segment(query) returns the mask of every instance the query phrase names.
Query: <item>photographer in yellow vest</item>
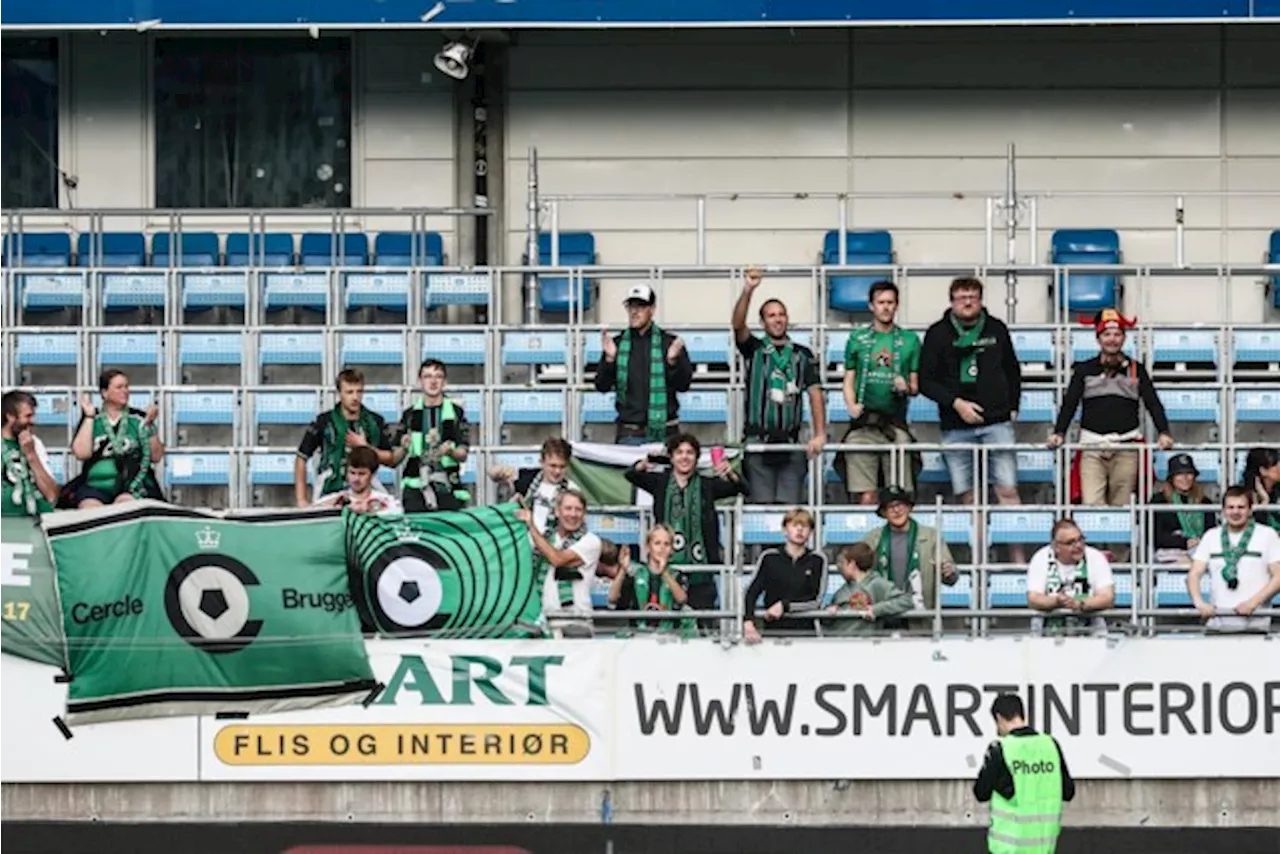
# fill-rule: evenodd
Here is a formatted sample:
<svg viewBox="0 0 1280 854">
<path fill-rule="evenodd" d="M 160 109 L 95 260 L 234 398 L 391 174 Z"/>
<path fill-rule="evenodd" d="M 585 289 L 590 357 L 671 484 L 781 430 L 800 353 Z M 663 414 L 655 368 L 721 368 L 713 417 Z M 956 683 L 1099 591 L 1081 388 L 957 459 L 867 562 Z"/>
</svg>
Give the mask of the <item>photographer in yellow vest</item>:
<svg viewBox="0 0 1280 854">
<path fill-rule="evenodd" d="M 1074 799 L 1075 787 L 1060 747 L 1052 736 L 1038 733 L 1026 723 L 1023 701 L 1016 694 L 1002 694 L 995 699 L 991 708 L 999 738 L 991 743 L 973 789 L 978 802 L 991 802 L 988 844 L 989 854 L 1054 854 L 1061 825 L 1062 804 Z"/>
</svg>

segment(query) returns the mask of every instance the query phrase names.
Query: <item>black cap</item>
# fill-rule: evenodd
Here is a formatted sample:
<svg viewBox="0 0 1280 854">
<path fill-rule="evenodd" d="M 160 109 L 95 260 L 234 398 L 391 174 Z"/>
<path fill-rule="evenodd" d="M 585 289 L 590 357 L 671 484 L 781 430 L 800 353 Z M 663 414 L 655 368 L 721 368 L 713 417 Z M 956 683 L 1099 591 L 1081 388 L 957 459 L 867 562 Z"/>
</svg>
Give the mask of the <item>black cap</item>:
<svg viewBox="0 0 1280 854">
<path fill-rule="evenodd" d="M 1178 474 L 1189 473 L 1198 476 L 1199 472 L 1192 457 L 1186 453 L 1179 453 L 1170 457 L 1168 461 L 1168 475 L 1171 477 Z"/>
<path fill-rule="evenodd" d="M 900 501 L 908 504 L 914 506 L 915 502 L 914 494 L 910 491 L 896 485 L 884 488 L 879 491 L 878 515 L 883 515 L 885 510 L 889 504 Z"/>
</svg>

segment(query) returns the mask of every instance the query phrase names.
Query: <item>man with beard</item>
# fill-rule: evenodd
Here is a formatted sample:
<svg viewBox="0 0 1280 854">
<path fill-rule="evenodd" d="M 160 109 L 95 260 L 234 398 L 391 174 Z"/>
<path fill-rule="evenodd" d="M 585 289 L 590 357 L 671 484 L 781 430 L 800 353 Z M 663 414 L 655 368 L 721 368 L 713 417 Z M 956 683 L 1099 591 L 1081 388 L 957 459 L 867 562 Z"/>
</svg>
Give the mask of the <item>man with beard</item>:
<svg viewBox="0 0 1280 854">
<path fill-rule="evenodd" d="M 0 516 L 32 516 L 51 511 L 58 498 L 59 489 L 50 472 L 51 465 L 44 444 L 33 433 L 36 399 L 27 392 L 15 390 L 4 393 L 0 401 L 0 409 L 3 413 L 3 425 L 0 431 L 3 447 L 3 479 L 0 483 Z"/>
<path fill-rule="evenodd" d="M 1076 364 L 1049 442 L 1055 449 L 1063 444 L 1065 434 L 1078 406 L 1082 406 L 1079 442 L 1088 449 L 1081 452 L 1078 462 L 1081 502 L 1086 505 L 1123 507 L 1136 489 L 1140 454 L 1135 450 L 1119 450 L 1120 445 L 1143 442 L 1139 408 L 1140 401 L 1145 406 L 1159 434 L 1157 444 L 1163 451 L 1173 447 L 1168 420 L 1150 377 L 1142 365 L 1123 354 L 1127 328 L 1136 325 L 1114 309 L 1105 309 L 1097 314 L 1093 322 L 1100 348 L 1099 356 Z"/>
</svg>

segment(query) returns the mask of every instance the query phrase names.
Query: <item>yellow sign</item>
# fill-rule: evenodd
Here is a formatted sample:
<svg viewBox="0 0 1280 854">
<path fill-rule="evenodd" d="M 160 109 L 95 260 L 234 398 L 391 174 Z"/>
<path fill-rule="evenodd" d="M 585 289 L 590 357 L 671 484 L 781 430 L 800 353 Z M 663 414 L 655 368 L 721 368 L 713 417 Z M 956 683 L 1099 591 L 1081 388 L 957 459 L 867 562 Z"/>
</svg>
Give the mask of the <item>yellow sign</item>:
<svg viewBox="0 0 1280 854">
<path fill-rule="evenodd" d="M 582 762 L 590 750 L 590 735 L 576 724 L 529 724 L 521 725 L 445 724 L 409 725 L 378 725 L 233 725 L 222 728 L 215 737 L 214 748 L 216 756 L 226 765 L 304 765 L 511 764 L 566 765 Z"/>
</svg>

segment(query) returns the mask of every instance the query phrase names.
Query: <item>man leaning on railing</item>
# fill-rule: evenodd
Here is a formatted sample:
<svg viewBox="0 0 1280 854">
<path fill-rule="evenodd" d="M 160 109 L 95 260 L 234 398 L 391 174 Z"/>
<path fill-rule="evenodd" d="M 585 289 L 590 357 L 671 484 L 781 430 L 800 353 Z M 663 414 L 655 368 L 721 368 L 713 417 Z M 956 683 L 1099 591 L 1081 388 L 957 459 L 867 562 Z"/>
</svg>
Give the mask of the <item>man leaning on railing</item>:
<svg viewBox="0 0 1280 854">
<path fill-rule="evenodd" d="M 1084 534 L 1073 520 L 1065 518 L 1056 522 L 1051 532 L 1051 544 L 1042 548 L 1033 555 L 1027 571 L 1027 598 L 1029 608 L 1048 613 L 1066 611 L 1066 616 L 1033 617 L 1031 623 L 1032 635 L 1075 633 L 1085 630 L 1095 634 L 1105 634 L 1107 630 L 1106 619 L 1095 613 L 1109 609 L 1115 604 L 1115 590 L 1112 568 L 1106 554 L 1085 544 Z"/>
<path fill-rule="evenodd" d="M 1280 591 L 1280 536 L 1272 528 L 1258 523 L 1252 516 L 1253 494 L 1247 486 L 1236 485 L 1225 490 L 1222 503 L 1224 524 L 1207 531 L 1194 552 L 1186 581 L 1193 605 L 1205 621 L 1207 630 L 1216 632 L 1269 631 L 1271 618 L 1251 616 L 1254 611 L 1266 607 Z M 1207 570 L 1210 576 L 1210 601 L 1205 603 L 1200 589 L 1201 579 Z"/>
</svg>

